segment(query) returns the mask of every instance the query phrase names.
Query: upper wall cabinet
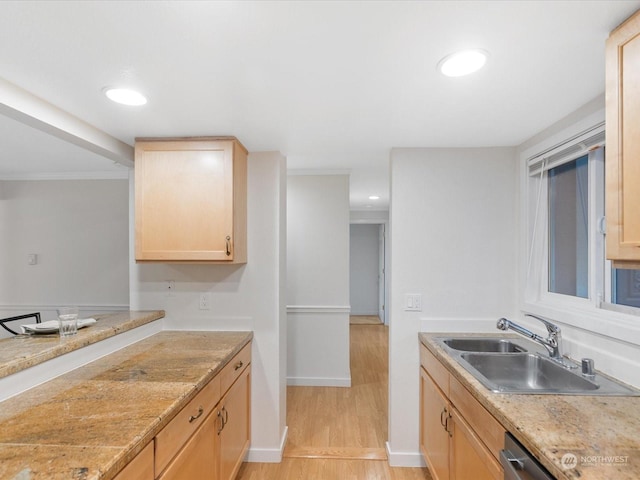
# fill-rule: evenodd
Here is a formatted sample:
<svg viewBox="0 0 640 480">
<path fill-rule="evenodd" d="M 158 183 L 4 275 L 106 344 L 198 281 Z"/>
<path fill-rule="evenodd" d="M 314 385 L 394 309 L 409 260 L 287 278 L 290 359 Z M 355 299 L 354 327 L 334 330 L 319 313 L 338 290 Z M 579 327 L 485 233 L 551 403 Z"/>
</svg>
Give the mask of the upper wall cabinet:
<svg viewBox="0 0 640 480">
<path fill-rule="evenodd" d="M 612 32 L 606 44 L 606 206 L 607 229 L 606 242 L 607 258 L 611 259 L 618 268 L 640 268 L 640 10 Z"/>
<path fill-rule="evenodd" d="M 235 137 L 198 137 L 200 138 L 137 139 L 135 147 L 135 239 L 136 261 L 174 262 L 181 263 L 247 263 L 246 219 L 247 215 L 247 151 Z"/>
</svg>

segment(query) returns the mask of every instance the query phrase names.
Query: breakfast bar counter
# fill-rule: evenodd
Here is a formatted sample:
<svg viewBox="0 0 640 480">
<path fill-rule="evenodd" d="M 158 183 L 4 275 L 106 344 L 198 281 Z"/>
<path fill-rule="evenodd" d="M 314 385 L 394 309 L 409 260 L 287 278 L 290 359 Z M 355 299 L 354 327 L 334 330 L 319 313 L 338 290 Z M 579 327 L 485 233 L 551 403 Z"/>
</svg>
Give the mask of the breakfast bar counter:
<svg viewBox="0 0 640 480">
<path fill-rule="evenodd" d="M 129 311 L 113 314 L 102 314 L 92 316 L 98 321 L 89 327 L 80 329 L 76 335 L 63 339 L 56 333 L 47 335 L 20 335 L 9 338 L 0 339 L 0 379 L 60 356 L 131 330 L 164 317 L 164 311 L 157 311 Z"/>
</svg>

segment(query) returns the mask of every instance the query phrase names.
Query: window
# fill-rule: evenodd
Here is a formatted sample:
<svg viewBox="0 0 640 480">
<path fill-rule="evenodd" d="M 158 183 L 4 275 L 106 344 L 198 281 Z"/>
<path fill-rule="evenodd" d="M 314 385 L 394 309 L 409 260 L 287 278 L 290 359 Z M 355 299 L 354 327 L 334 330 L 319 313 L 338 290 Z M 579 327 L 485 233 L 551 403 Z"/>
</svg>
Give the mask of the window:
<svg viewBox="0 0 640 480">
<path fill-rule="evenodd" d="M 604 238 L 604 187 L 605 183 L 604 158 L 604 123 L 528 160 L 528 202 L 529 230 L 525 301 L 546 305 L 592 307 L 640 314 L 640 270 L 628 270 L 614 269 L 605 257 Z"/>
<path fill-rule="evenodd" d="M 548 290 L 550 292 L 587 298 L 588 294 L 588 198 L 588 154 L 551 169 L 548 172 L 549 266 Z"/>
<path fill-rule="evenodd" d="M 623 305 L 640 308 L 640 270 L 612 269 L 612 282 L 611 303 L 621 305 Z"/>
</svg>

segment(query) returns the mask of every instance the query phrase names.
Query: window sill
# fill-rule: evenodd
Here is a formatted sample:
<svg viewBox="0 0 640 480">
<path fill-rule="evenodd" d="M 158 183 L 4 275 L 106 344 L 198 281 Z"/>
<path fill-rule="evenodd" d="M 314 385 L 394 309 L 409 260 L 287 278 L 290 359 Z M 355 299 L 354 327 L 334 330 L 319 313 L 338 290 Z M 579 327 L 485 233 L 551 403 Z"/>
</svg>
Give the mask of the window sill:
<svg viewBox="0 0 640 480">
<path fill-rule="evenodd" d="M 523 313 L 530 313 L 547 318 L 562 325 L 566 325 L 583 331 L 600 335 L 629 344 L 640 347 L 640 322 L 636 315 L 629 314 L 596 307 L 587 300 L 581 305 L 576 305 L 583 302 L 540 302 L 525 302 L 522 309 Z"/>
</svg>

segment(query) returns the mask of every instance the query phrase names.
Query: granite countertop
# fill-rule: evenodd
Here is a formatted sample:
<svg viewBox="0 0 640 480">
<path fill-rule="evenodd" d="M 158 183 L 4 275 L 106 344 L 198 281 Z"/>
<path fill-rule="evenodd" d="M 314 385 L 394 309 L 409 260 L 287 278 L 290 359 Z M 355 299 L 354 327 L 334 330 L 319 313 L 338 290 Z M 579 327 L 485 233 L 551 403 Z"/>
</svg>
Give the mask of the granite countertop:
<svg viewBox="0 0 640 480">
<path fill-rule="evenodd" d="M 42 335 L 42 334 L 16 336 L 9 338 L 0 339 L 0 379 L 39 364 L 51 359 L 143 325 L 164 317 L 164 311 L 158 311 L 127 311 L 122 313 L 94 315 L 97 323 L 85 328 L 79 329 L 77 334 L 71 337 L 63 339 L 57 334 Z"/>
<path fill-rule="evenodd" d="M 636 480 L 640 478 L 640 397 L 569 395 L 532 395 L 495 393 L 488 390 L 431 338 L 449 335 L 445 333 L 432 334 L 420 333 L 419 339 L 494 417 L 513 435 L 558 479 L 565 480 L 579 479 L 584 480 Z M 573 468 L 563 468 L 561 461 L 564 454 L 574 454 L 577 458 L 577 465 Z M 452 334 L 448 336 L 463 336 L 460 334 Z M 510 337 L 510 335 L 490 335 Z"/>
<path fill-rule="evenodd" d="M 111 479 L 127 463 L 192 399 L 253 336 L 251 332 L 191 332 L 163 331 L 0 403 L 0 479 L 25 480 Z"/>
</svg>

